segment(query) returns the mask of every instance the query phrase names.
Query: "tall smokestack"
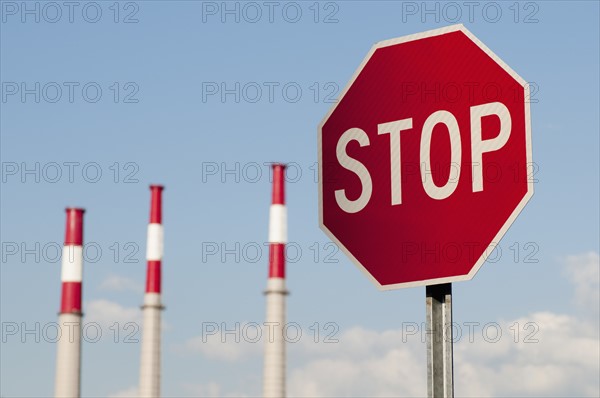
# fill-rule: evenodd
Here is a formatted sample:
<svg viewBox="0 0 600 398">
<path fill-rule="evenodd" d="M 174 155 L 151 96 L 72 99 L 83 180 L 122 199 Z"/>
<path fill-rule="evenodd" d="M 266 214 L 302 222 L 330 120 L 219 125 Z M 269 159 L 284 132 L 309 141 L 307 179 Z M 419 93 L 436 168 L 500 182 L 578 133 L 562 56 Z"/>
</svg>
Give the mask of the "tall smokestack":
<svg viewBox="0 0 600 398">
<path fill-rule="evenodd" d="M 61 304 L 59 315 L 59 323 L 61 330 L 61 335 L 57 343 L 57 353 L 55 391 L 55 397 L 80 397 L 80 379 L 82 315 L 82 282 L 83 260 L 83 219 L 84 209 L 76 208 L 66 208 L 66 233 L 62 256 L 62 264 L 61 279 L 62 283 Z"/>
<path fill-rule="evenodd" d="M 163 185 L 150 185 L 151 195 L 150 220 L 147 235 L 147 268 L 146 291 L 142 308 L 143 312 L 143 329 L 141 355 L 139 397 L 160 397 L 160 356 L 161 334 L 161 312 L 163 308 L 161 300 L 161 263 L 163 255 L 162 197 Z"/>
<path fill-rule="evenodd" d="M 265 346 L 263 385 L 263 397 L 268 398 L 281 398 L 286 396 L 286 377 L 285 342 L 283 336 L 283 329 L 285 325 L 285 297 L 288 293 L 285 284 L 285 245 L 287 241 L 287 210 L 285 205 L 284 186 L 285 164 L 273 164 L 273 183 L 272 204 L 270 210 L 269 235 L 269 276 L 265 293 L 267 302 L 266 311 L 266 325 L 268 333 L 266 337 Z"/>
</svg>

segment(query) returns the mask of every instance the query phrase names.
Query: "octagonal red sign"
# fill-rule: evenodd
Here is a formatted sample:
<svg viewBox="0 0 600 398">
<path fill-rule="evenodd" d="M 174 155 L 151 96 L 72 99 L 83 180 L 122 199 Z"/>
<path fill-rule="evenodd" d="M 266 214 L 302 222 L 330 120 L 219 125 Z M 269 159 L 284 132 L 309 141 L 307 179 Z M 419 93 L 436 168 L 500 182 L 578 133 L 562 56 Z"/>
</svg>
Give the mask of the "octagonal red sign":
<svg viewBox="0 0 600 398">
<path fill-rule="evenodd" d="M 377 43 L 369 52 L 336 103 L 320 124 L 318 134 L 320 227 L 381 289 L 426 285 L 471 279 L 489 255 L 498 255 L 493 249 L 533 194 L 531 137 L 528 84 L 461 24 Z"/>
</svg>

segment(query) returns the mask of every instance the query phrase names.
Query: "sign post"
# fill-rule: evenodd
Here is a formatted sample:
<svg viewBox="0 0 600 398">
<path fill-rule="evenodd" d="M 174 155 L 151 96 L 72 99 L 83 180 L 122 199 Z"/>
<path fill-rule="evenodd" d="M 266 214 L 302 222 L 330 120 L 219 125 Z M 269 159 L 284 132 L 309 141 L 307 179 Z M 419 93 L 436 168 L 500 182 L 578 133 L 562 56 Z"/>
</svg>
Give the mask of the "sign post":
<svg viewBox="0 0 600 398">
<path fill-rule="evenodd" d="M 488 257 L 497 255 L 496 246 L 533 195 L 533 170 L 528 83 L 461 24 L 384 41 L 374 45 L 318 128 L 319 196 L 319 221 L 321 229 L 380 290 L 426 286 L 428 338 L 428 392 L 430 397 L 449 397 L 453 396 L 451 283 L 472 279 Z"/>
<path fill-rule="evenodd" d="M 454 397 L 453 382 L 453 338 L 452 315 L 452 283 L 448 283 L 437 285 L 430 285 L 426 287 L 426 324 L 427 346 L 427 383 L 428 397 Z"/>
</svg>

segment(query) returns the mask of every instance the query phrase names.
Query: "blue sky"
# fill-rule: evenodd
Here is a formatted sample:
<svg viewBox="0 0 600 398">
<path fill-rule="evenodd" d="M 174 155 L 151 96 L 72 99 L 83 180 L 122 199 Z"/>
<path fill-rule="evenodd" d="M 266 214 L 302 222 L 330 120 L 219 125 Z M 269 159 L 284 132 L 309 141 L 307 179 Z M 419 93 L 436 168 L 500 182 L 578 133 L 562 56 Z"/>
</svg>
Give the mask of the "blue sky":
<svg viewBox="0 0 600 398">
<path fill-rule="evenodd" d="M 457 395 L 598 395 L 599 110 L 599 6 L 597 2 L 478 2 L 472 13 L 459 1 L 460 18 L 440 2 L 427 4 L 440 15 L 425 13 L 421 2 L 275 2 L 271 16 L 265 3 L 226 3 L 239 15 L 224 13 L 224 3 L 195 1 L 77 2 L 70 17 L 68 7 L 59 3 L 1 1 L 0 41 L 2 190 L 0 195 L 2 256 L 0 288 L 2 329 L 1 396 L 48 396 L 53 392 L 55 345 L 44 339 L 44 325 L 56 321 L 60 288 L 60 263 L 51 250 L 64 238 L 64 207 L 85 206 L 85 241 L 91 244 L 84 272 L 85 320 L 102 326 L 103 338 L 83 346 L 82 392 L 84 396 L 127 396 L 136 392 L 139 364 L 139 344 L 126 342 L 129 321 L 139 322 L 145 274 L 145 241 L 150 183 L 164 183 L 165 258 L 164 271 L 163 396 L 255 396 L 261 392 L 262 344 L 202 339 L 202 323 L 215 322 L 228 328 L 264 320 L 264 290 L 268 260 L 266 248 L 270 186 L 265 162 L 291 162 L 301 174 L 288 184 L 289 237 L 299 250 L 297 261 L 288 265 L 288 318 L 302 326 L 304 339 L 289 348 L 290 395 L 338 396 L 425 394 L 425 348 L 418 338 L 403 341 L 402 330 L 424 321 L 424 288 L 379 292 L 341 252 L 336 252 L 317 225 L 316 128 L 337 95 L 375 42 L 457 23 L 464 25 L 538 90 L 531 105 L 534 161 L 539 166 L 534 197 L 501 241 L 502 255 L 497 262 L 485 264 L 473 280 L 454 284 L 454 318 L 460 326 L 472 322 L 499 324 L 504 335 L 497 344 L 484 341 L 480 328 L 473 343 L 463 335 L 455 351 Z M 337 344 L 323 344 L 323 335 L 336 330 Z M 537 343 L 523 343 L 524 335 L 536 328 Z M 39 10 L 39 23 L 21 7 Z M 216 88 L 234 91 L 223 96 L 211 92 Z M 514 322 L 521 333 L 515 344 Z M 5 332 L 16 323 L 16 336 Z M 313 340 L 316 321 L 320 342 Z M 22 97 L 23 88 L 35 91 Z"/>
</svg>

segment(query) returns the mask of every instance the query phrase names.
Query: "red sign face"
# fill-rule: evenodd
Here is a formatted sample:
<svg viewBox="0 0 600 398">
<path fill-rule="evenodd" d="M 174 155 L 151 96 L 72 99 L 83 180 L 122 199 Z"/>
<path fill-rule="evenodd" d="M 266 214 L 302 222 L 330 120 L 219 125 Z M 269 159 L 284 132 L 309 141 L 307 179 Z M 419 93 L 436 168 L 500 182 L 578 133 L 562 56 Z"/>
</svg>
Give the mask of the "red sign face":
<svg viewBox="0 0 600 398">
<path fill-rule="evenodd" d="M 321 229 L 382 289 L 426 285 L 471 279 L 489 255 L 499 255 L 493 249 L 533 194 L 529 93 L 528 84 L 460 24 L 449 27 L 378 43 L 372 48 L 335 105 L 321 123 L 318 134 L 320 222 Z"/>
</svg>

